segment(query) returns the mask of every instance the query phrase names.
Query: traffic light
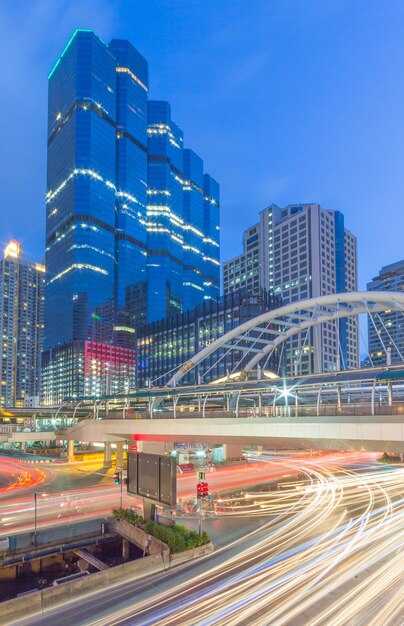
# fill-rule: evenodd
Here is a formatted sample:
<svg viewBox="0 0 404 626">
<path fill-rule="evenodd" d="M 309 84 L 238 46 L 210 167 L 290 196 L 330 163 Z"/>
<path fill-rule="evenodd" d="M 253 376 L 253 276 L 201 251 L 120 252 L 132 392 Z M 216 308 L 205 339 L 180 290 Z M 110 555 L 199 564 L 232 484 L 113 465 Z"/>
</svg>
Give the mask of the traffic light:
<svg viewBox="0 0 404 626">
<path fill-rule="evenodd" d="M 203 482 L 202 485 L 202 497 L 208 497 L 209 495 L 209 487 L 207 482 Z"/>
<path fill-rule="evenodd" d="M 120 484 L 121 480 L 121 473 L 120 471 L 116 471 L 114 474 L 114 483 L 116 484 Z"/>
<path fill-rule="evenodd" d="M 197 486 L 197 498 L 199 498 L 203 497 L 203 490 L 202 483 L 198 483 Z"/>
</svg>

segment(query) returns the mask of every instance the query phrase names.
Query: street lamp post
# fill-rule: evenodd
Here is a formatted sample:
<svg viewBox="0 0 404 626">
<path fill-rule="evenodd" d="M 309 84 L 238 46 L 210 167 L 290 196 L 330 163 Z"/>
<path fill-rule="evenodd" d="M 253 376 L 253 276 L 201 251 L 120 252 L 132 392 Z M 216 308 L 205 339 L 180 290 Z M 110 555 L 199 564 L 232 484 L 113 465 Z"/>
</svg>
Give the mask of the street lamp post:
<svg viewBox="0 0 404 626">
<path fill-rule="evenodd" d="M 37 492 L 34 492 L 34 545 L 36 548 L 37 544 L 37 494 L 38 496 Z"/>
</svg>

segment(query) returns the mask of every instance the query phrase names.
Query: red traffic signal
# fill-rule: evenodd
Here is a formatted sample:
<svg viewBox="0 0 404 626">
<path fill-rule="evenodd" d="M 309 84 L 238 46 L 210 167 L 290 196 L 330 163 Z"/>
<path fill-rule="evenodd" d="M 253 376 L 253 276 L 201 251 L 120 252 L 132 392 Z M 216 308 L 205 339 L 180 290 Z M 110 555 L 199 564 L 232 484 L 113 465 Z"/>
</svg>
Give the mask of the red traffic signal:
<svg viewBox="0 0 404 626">
<path fill-rule="evenodd" d="M 116 471 L 114 474 L 114 483 L 116 484 L 120 484 L 121 480 L 121 473 L 120 471 Z"/>
<path fill-rule="evenodd" d="M 209 496 L 209 487 L 207 482 L 203 481 L 202 481 L 197 484 L 197 497 L 199 498 L 203 498 Z"/>
</svg>

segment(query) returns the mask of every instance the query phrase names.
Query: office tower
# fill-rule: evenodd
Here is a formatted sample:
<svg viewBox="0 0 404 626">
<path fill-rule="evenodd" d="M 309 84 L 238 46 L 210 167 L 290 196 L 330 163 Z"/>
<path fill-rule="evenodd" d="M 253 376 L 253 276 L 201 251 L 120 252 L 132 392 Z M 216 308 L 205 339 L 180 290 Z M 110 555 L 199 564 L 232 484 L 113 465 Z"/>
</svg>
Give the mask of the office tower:
<svg viewBox="0 0 404 626">
<path fill-rule="evenodd" d="M 370 365 L 379 366 L 389 364 L 398 364 L 402 363 L 404 354 L 404 312 L 394 311 L 386 311 L 376 315 L 368 316 L 368 348 Z M 404 291 L 404 260 L 398 262 L 382 267 L 378 275 L 366 285 L 369 291 Z"/>
<path fill-rule="evenodd" d="M 357 267 L 356 238 L 345 228 L 344 217 L 340 212 L 325 210 L 317 204 L 287 205 L 284 209 L 272 205 L 261 211 L 259 223 L 246 231 L 243 236 L 244 249 L 242 254 L 223 264 L 223 281 L 225 294 L 238 287 L 248 286 L 256 293 L 263 288 L 281 297 L 284 304 L 309 298 L 357 289 Z M 312 330 L 308 334 L 303 333 L 287 342 L 284 349 L 284 356 L 287 374 L 331 371 L 336 369 L 358 367 L 358 334 L 356 320 L 347 319 L 339 322 L 330 322 Z"/>
<path fill-rule="evenodd" d="M 246 288 L 251 294 L 258 294 L 261 288 L 260 271 L 260 260 L 261 248 L 259 235 L 260 229 L 260 223 L 246 230 L 243 234 L 243 253 L 231 259 L 223 264 L 223 286 L 224 294 L 228 294 L 237 289 L 242 288 Z"/>
<path fill-rule="evenodd" d="M 259 295 L 251 295 L 246 288 L 233 291 L 219 298 L 204 301 L 192 309 L 172 317 L 148 323 L 139 329 L 137 340 L 137 365 L 139 386 L 147 386 L 149 381 L 158 386 L 165 384 L 173 374 L 172 370 L 179 367 L 203 348 L 225 333 L 260 314 L 278 307 L 281 300 L 261 290 Z M 230 351 L 225 347 L 185 374 L 181 384 L 196 384 L 201 381 L 208 383 L 241 371 L 244 364 L 245 353 L 240 350 Z M 276 371 L 278 366 L 277 358 L 279 353 L 275 352 L 267 364 L 267 369 Z"/>
<path fill-rule="evenodd" d="M 0 372 L 0 406 L 4 407 L 39 406 L 40 382 L 40 358 L 43 345 L 45 268 L 42 264 L 29 262 L 23 258 L 21 244 L 16 241 L 10 241 L 4 251 L 4 256 L 0 263 L 0 333 L 2 337 L 2 348 Z"/>
<path fill-rule="evenodd" d="M 61 402 L 64 398 L 98 394 L 105 387 L 114 392 L 135 386 L 135 327 L 155 317 L 182 310 L 205 298 L 214 297 L 219 285 L 218 187 L 203 172 L 202 160 L 189 157 L 182 145 L 182 133 L 172 121 L 168 103 L 148 101 L 148 63 L 128 41 L 112 40 L 108 45 L 90 30 L 79 29 L 73 35 L 49 75 L 46 255 L 47 276 L 45 318 L 45 350 L 43 356 L 43 399 L 47 404 Z M 189 230 L 200 238 L 196 263 L 190 256 Z M 186 187 L 198 185 L 198 200 L 185 203 Z M 212 225 L 216 227 L 212 238 L 215 250 L 210 274 L 208 246 Z M 105 346 L 114 346 L 113 355 Z M 112 366 L 118 374 L 111 376 Z M 92 374 L 100 371 L 100 379 Z"/>
<path fill-rule="evenodd" d="M 219 295 L 220 282 L 219 239 L 219 187 L 215 180 L 203 172 L 203 160 L 191 150 L 183 148 L 183 132 L 172 120 L 170 106 L 167 102 L 149 101 L 148 142 L 148 204 L 147 208 L 148 222 L 148 321 L 154 321 L 192 308 L 201 300 L 215 298 Z"/>
</svg>

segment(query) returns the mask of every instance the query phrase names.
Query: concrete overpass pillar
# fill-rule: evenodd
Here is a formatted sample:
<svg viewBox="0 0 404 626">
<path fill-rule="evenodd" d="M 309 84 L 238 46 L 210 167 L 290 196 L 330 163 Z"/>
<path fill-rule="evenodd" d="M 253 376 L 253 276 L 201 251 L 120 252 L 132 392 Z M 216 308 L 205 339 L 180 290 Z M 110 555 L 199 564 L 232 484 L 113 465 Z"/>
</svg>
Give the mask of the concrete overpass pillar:
<svg viewBox="0 0 404 626">
<path fill-rule="evenodd" d="M 392 406 L 393 404 L 393 398 L 392 383 L 390 382 L 389 381 L 387 385 L 388 397 L 388 406 Z"/>
<path fill-rule="evenodd" d="M 116 468 L 118 469 L 122 469 L 124 464 L 123 463 L 123 445 L 124 445 L 123 441 L 120 441 L 116 442 Z"/>
<path fill-rule="evenodd" d="M 68 440 L 67 445 L 67 452 L 68 462 L 72 462 L 75 460 L 74 453 L 74 440 Z"/>
<path fill-rule="evenodd" d="M 111 452 L 111 442 L 105 442 L 104 453 L 104 461 L 103 466 L 104 468 L 108 468 L 112 467 Z"/>
<path fill-rule="evenodd" d="M 122 542 L 122 557 L 125 562 L 129 560 L 130 554 L 130 543 L 127 539 L 123 539 Z"/>
</svg>

